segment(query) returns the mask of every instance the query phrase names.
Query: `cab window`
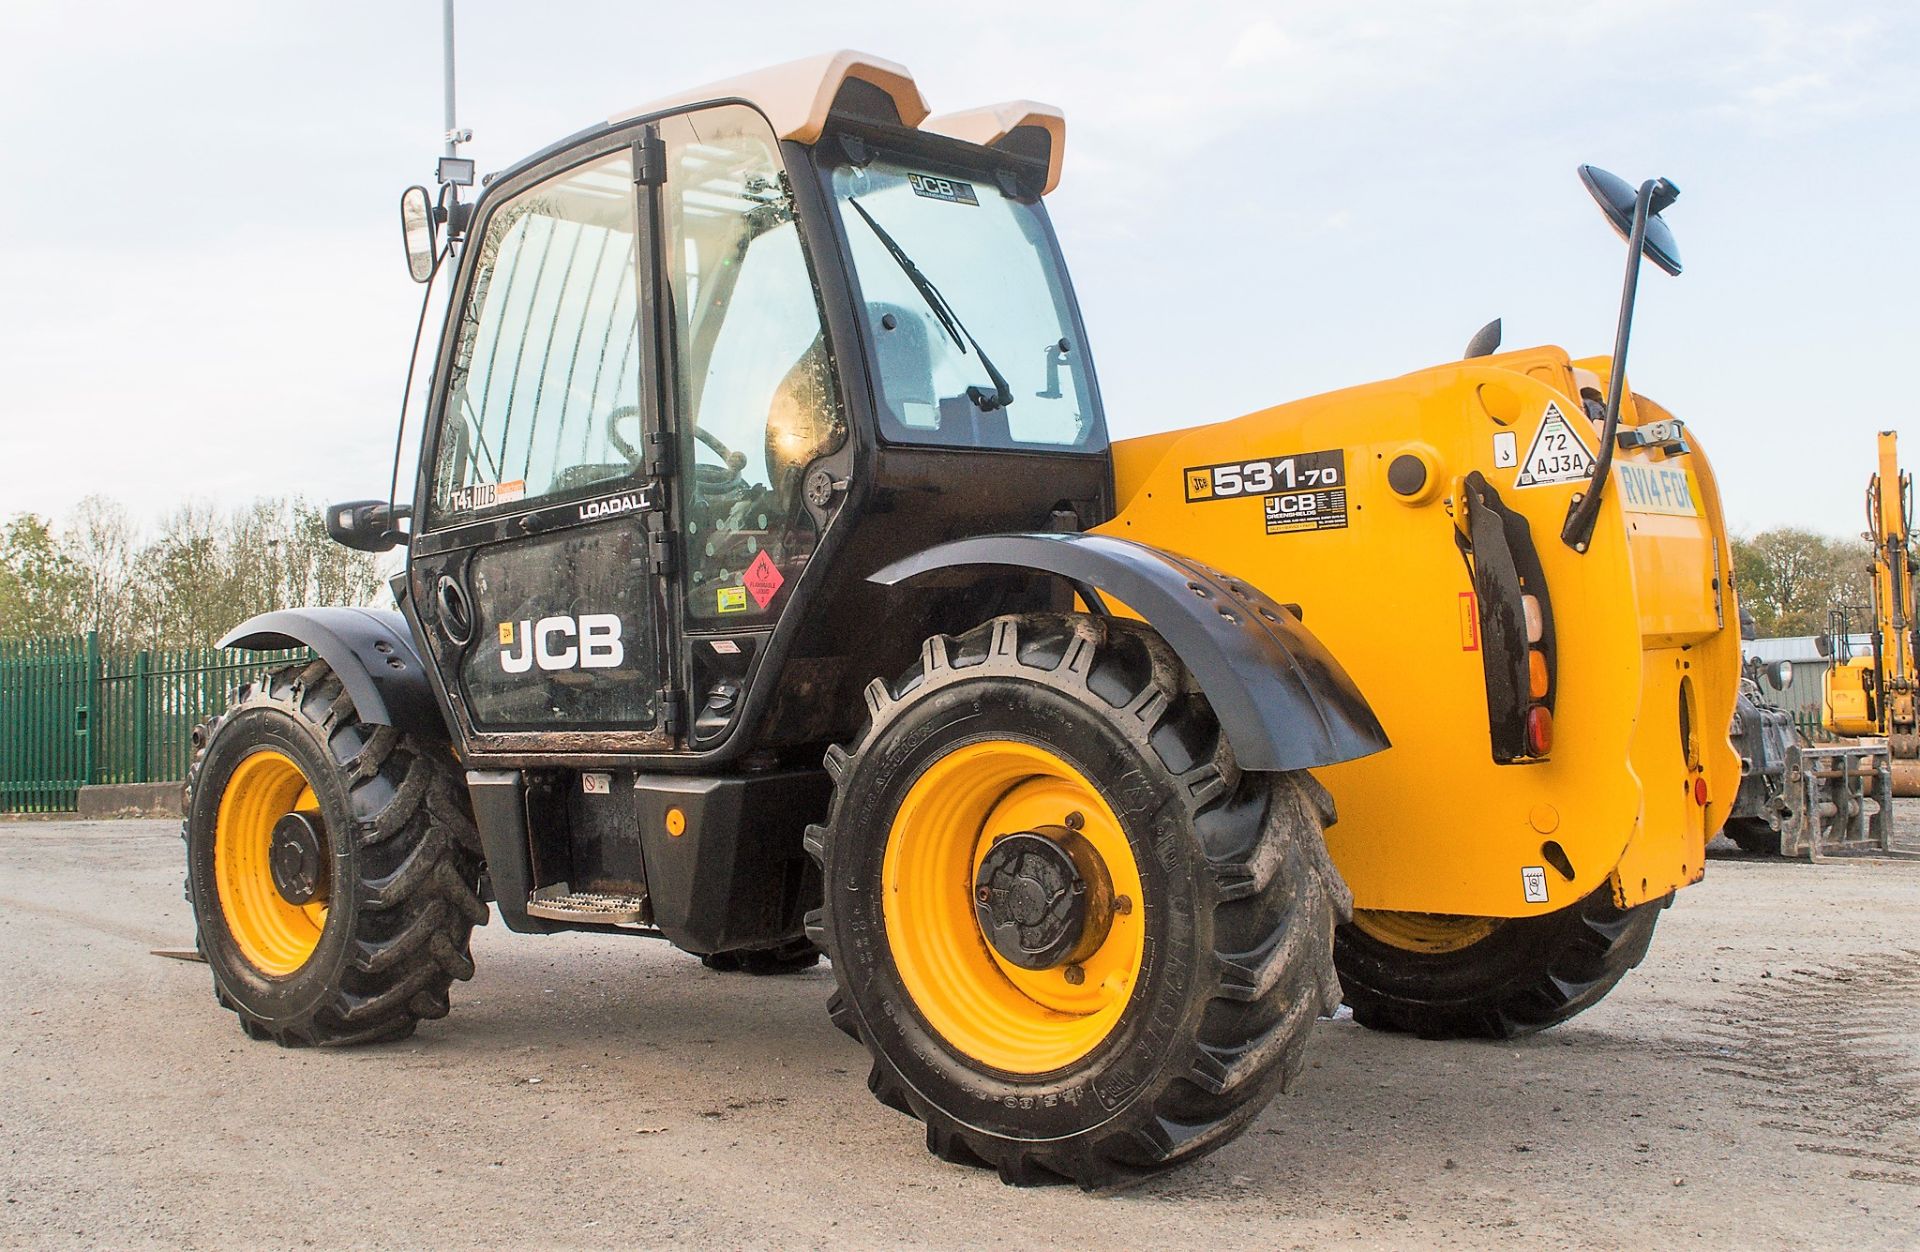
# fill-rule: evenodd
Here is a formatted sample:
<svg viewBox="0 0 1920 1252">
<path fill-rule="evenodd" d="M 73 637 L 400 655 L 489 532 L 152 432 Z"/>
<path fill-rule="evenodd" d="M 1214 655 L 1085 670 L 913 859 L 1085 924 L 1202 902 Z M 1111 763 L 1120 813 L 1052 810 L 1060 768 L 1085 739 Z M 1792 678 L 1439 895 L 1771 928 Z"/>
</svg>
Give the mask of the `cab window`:
<svg viewBox="0 0 1920 1252">
<path fill-rule="evenodd" d="M 641 359 L 635 277 L 636 208 L 630 156 L 624 152 L 573 168 L 514 196 L 489 214 L 469 292 L 461 313 L 448 398 L 436 459 L 429 523 L 446 526 L 610 486 L 631 476 L 638 461 Z"/>
<path fill-rule="evenodd" d="M 831 189 L 850 252 L 871 350 L 881 432 L 891 442 L 949 446 L 1103 452 L 1107 440 L 1086 350 L 1075 328 L 1066 274 L 1037 199 L 1009 194 L 994 178 L 945 170 L 883 152 L 864 164 L 842 164 L 831 171 Z M 1001 404 L 989 360 L 1008 383 L 1008 400 Z"/>
<path fill-rule="evenodd" d="M 762 116 L 745 106 L 725 106 L 668 119 L 660 124 L 668 160 L 664 200 L 667 273 L 678 362 L 678 417 L 688 615 L 706 625 L 750 624 L 773 616 L 814 548 L 818 533 L 801 491 L 811 463 L 842 445 L 847 428 L 814 282 L 797 230 L 775 138 Z"/>
</svg>

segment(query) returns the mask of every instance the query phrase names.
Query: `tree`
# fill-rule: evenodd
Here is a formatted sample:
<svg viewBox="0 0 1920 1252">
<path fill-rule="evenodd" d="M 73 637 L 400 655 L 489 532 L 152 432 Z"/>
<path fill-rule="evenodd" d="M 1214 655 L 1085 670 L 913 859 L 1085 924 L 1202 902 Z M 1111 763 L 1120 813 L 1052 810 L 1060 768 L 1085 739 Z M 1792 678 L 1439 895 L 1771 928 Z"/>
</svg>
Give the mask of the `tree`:
<svg viewBox="0 0 1920 1252">
<path fill-rule="evenodd" d="M 18 514 L 0 532 L 0 637 L 16 639 L 42 635 L 76 634 L 82 620 L 84 574 L 63 550 L 48 522 L 35 514 Z"/>
<path fill-rule="evenodd" d="M 1797 528 L 1774 528 L 1747 538 L 1733 538 L 1736 583 L 1741 603 L 1753 614 L 1760 634 L 1778 636 L 1809 635 L 1824 631 L 1831 610 L 1844 609 L 1857 619 L 1870 604 L 1869 568 L 1870 556 L 1863 541 L 1833 538 Z"/>
<path fill-rule="evenodd" d="M 156 536 L 145 542 L 121 506 L 103 498 L 90 496 L 58 530 L 38 516 L 20 514 L 0 529 L 0 638 L 97 632 L 108 651 L 207 646 L 247 616 L 274 609 L 317 604 L 369 605 L 380 601 L 385 588 L 375 557 L 336 545 L 326 536 L 322 511 L 300 499 L 264 499 L 226 514 L 204 505 L 184 505 L 162 521 Z"/>
</svg>

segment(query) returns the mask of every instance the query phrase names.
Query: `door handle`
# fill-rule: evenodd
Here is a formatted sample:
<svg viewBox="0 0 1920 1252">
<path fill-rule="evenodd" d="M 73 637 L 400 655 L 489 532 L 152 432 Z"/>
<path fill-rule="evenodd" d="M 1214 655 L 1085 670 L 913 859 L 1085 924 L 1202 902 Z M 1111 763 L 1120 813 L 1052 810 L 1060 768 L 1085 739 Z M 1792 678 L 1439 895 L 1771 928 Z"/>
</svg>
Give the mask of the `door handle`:
<svg viewBox="0 0 1920 1252">
<path fill-rule="evenodd" d="M 452 643 L 462 647 L 471 639 L 473 627 L 472 609 L 466 594 L 456 580 L 448 575 L 441 575 L 436 586 L 435 597 L 441 629 Z"/>
</svg>

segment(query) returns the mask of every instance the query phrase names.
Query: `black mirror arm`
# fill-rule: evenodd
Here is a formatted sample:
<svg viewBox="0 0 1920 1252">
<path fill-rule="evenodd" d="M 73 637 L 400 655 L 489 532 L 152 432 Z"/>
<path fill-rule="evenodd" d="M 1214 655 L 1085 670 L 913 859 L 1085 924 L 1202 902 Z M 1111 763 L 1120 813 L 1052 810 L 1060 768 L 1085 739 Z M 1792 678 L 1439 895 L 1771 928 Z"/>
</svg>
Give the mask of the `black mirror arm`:
<svg viewBox="0 0 1920 1252">
<path fill-rule="evenodd" d="M 1611 366 L 1605 417 L 1590 488 L 1573 497 L 1561 534 L 1562 541 L 1577 552 L 1584 553 L 1589 546 L 1603 498 L 1604 486 L 1609 476 L 1624 395 L 1627 353 L 1648 220 L 1653 212 L 1651 205 L 1661 179 L 1644 181 L 1637 193 L 1628 250 L 1628 258 Z"/>
</svg>

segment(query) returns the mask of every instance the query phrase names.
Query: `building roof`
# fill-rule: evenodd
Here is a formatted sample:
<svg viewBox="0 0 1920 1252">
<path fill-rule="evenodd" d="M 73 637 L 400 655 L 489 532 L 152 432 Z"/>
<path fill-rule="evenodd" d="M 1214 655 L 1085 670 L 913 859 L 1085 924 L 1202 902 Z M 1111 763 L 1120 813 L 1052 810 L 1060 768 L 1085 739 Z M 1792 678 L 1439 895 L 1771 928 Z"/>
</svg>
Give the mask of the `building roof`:
<svg viewBox="0 0 1920 1252">
<path fill-rule="evenodd" d="M 1758 659 L 1764 663 L 1785 660 L 1798 664 L 1818 664 L 1829 660 L 1819 651 L 1818 642 L 1821 636 L 1795 636 L 1754 639 L 1743 641 L 1742 650 L 1745 657 Z M 1873 637 L 1867 633 L 1855 633 L 1846 637 L 1853 657 L 1870 654 Z"/>
</svg>

